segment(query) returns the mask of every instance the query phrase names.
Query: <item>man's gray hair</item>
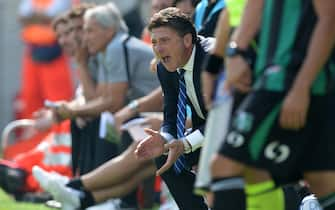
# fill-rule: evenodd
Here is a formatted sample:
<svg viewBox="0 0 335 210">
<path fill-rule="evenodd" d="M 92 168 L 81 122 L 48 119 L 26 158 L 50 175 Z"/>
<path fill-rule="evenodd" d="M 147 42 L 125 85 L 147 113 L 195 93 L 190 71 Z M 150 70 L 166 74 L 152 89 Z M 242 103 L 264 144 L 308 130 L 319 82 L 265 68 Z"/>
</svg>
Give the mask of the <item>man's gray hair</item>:
<svg viewBox="0 0 335 210">
<path fill-rule="evenodd" d="M 115 5 L 114 3 L 106 3 L 108 4 L 99 5 L 87 10 L 85 13 L 84 17 L 84 21 L 86 21 L 92 18 L 93 18 L 103 27 L 108 28 L 112 28 L 117 32 L 119 31 L 128 32 L 128 28 L 124 20 L 121 15 L 120 11 L 119 10 Z"/>
</svg>

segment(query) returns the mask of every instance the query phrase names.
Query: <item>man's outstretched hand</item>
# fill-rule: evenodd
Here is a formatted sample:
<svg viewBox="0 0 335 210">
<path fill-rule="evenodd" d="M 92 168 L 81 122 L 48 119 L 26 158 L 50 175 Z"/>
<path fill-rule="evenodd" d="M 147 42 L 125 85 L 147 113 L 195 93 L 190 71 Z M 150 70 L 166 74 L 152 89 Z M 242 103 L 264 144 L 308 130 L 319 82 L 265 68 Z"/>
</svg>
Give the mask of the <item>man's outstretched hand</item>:
<svg viewBox="0 0 335 210">
<path fill-rule="evenodd" d="M 156 158 L 160 156 L 165 152 L 164 147 L 165 141 L 161 136 L 158 131 L 155 131 L 151 129 L 145 127 L 145 131 L 149 136 L 141 141 L 137 146 L 136 151 L 135 149 L 135 154 L 137 158 L 147 160 Z"/>
<path fill-rule="evenodd" d="M 184 146 L 182 141 L 180 140 L 171 140 L 170 142 L 166 142 L 162 137 L 159 132 L 148 128 L 146 128 L 145 131 L 149 136 L 141 141 L 137 146 L 136 151 L 135 149 L 135 154 L 139 159 L 148 160 L 156 158 L 162 155 L 166 152 L 168 152 L 168 156 L 166 161 L 164 165 L 159 169 L 156 171 L 156 175 L 160 175 L 169 169 L 174 164 L 181 154 L 183 154 L 184 150 Z"/>
<path fill-rule="evenodd" d="M 172 140 L 164 145 L 165 150 L 169 151 L 168 152 L 168 156 L 167 159 L 165 163 L 161 168 L 156 171 L 156 176 L 160 175 L 169 169 L 170 169 L 180 156 L 181 155 L 184 153 L 184 146 L 182 141 L 180 140 Z"/>
</svg>

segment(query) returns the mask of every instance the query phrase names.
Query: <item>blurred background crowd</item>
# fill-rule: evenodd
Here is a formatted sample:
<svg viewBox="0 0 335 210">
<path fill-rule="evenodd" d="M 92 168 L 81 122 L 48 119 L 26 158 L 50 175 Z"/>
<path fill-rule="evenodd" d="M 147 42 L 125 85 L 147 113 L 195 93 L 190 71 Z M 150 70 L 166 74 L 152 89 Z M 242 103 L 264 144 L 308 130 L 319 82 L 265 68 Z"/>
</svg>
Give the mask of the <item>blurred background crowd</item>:
<svg viewBox="0 0 335 210">
<path fill-rule="evenodd" d="M 16 101 L 15 98 L 19 93 L 22 87 L 22 66 L 24 47 L 22 36 L 22 26 L 19 20 L 20 12 L 20 5 L 24 1 L 18 0 L 0 0 L 0 64 L 1 68 L 0 75 L 2 79 L 0 86 L 0 112 L 1 116 L 0 121 L 0 130 L 3 130 L 7 123 L 15 119 L 20 109 L 22 109 L 24 105 L 20 101 Z M 145 24 L 150 16 L 150 8 L 151 0 L 129 0 L 125 1 L 119 0 L 114 0 L 122 12 L 127 18 L 130 32 L 136 36 L 139 36 Z M 94 2 L 98 4 L 109 2 L 106 0 L 83 0 L 80 2 Z M 78 1 L 74 1 L 75 4 Z"/>
<path fill-rule="evenodd" d="M 332 150 L 334 121 L 332 117 L 334 102 L 334 16 L 331 11 L 335 5 L 332 1 L 300 0 L 273 1 L 223 0 L 0 0 L 0 129 L 5 135 L 1 137 L 0 166 L 0 187 L 18 201 L 43 202 L 55 199 L 49 206 L 69 210 L 106 206 L 98 209 L 159 209 L 203 210 L 208 209 L 252 209 L 253 204 L 261 205 L 260 210 L 268 210 L 273 200 L 279 202 L 274 204 L 276 210 L 295 210 L 304 204 L 306 198 L 314 204 L 301 210 L 321 209 L 312 192 L 318 197 L 325 210 L 335 209 L 334 157 Z M 21 122 L 20 126 L 31 126 L 13 133 L 13 141 L 8 138 L 15 125 L 7 124 L 14 121 Z M 289 188 L 296 197 L 291 202 Z"/>
</svg>

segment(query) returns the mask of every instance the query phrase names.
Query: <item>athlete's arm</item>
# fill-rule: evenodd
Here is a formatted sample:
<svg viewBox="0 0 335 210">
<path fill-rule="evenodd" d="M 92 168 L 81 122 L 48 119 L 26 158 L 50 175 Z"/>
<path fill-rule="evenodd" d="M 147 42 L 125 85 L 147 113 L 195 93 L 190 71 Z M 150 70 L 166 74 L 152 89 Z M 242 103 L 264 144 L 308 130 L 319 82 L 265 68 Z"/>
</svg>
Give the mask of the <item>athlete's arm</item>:
<svg viewBox="0 0 335 210">
<path fill-rule="evenodd" d="M 224 50 L 229 37 L 230 28 L 229 21 L 229 12 L 227 9 L 223 9 L 221 13 L 216 28 L 215 33 L 216 41 L 213 49 L 211 53 L 222 57 L 224 56 Z"/>
<path fill-rule="evenodd" d="M 263 0 L 248 0 L 245 7 L 242 18 L 240 26 L 235 30 L 232 36 L 230 41 L 234 41 L 240 49 L 247 49 L 253 39 L 258 31 L 261 23 L 263 4 Z M 250 90 L 251 82 L 251 71 L 249 66 L 245 59 L 240 56 L 235 56 L 226 59 L 226 64 L 227 80 L 228 84 L 243 92 L 246 92 Z"/>
<path fill-rule="evenodd" d="M 262 15 L 262 12 L 264 0 L 248 0 L 245 6 L 240 25 L 234 32 L 231 38 L 231 41 L 235 41 L 241 49 L 247 49 L 249 45 L 255 36 L 258 31 L 260 27 Z"/>
<path fill-rule="evenodd" d="M 309 44 L 306 58 L 303 63 L 295 82 L 301 84 L 307 88 L 310 88 L 316 76 L 322 68 L 329 56 L 331 51 L 334 47 L 335 39 L 335 1 L 331 0 L 314 0 L 314 5 L 318 18 L 318 20 Z"/>
<path fill-rule="evenodd" d="M 300 129 L 305 125 L 306 115 L 308 109 L 310 92 L 311 87 L 317 75 L 328 58 L 334 46 L 335 40 L 335 2 L 332 0 L 314 0 L 313 2 L 318 18 L 316 25 L 309 43 L 306 57 L 301 67 L 292 87 L 284 101 L 280 118 L 280 123 L 283 128 L 292 129 Z"/>
<path fill-rule="evenodd" d="M 224 51 L 226 45 L 229 37 L 230 28 L 229 21 L 229 15 L 227 9 L 223 9 L 220 15 L 219 20 L 216 26 L 215 35 L 216 41 L 213 50 L 211 51 L 209 56 L 211 56 L 208 61 L 207 65 L 202 73 L 203 95 L 204 101 L 208 110 L 211 105 L 211 98 L 213 94 L 214 88 L 214 84 L 220 69 L 221 65 L 223 61 Z M 216 59 L 217 61 L 217 65 L 219 66 L 213 67 L 216 69 L 209 69 L 211 65 L 209 63 L 211 59 Z"/>
</svg>

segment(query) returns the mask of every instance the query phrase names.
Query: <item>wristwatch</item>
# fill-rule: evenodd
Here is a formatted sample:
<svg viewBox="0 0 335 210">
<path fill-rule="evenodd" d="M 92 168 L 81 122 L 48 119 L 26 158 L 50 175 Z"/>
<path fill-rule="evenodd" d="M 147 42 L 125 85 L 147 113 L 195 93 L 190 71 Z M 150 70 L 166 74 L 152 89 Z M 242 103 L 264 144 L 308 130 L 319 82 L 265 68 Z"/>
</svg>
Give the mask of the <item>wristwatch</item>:
<svg viewBox="0 0 335 210">
<path fill-rule="evenodd" d="M 127 106 L 129 109 L 136 113 L 138 112 L 138 110 L 139 104 L 137 100 L 134 100 L 130 102 Z"/>
<path fill-rule="evenodd" d="M 228 45 L 225 50 L 225 55 L 228 57 L 241 56 L 246 59 L 247 57 L 247 51 L 238 47 L 237 43 L 234 41 L 230 41 Z"/>
</svg>

